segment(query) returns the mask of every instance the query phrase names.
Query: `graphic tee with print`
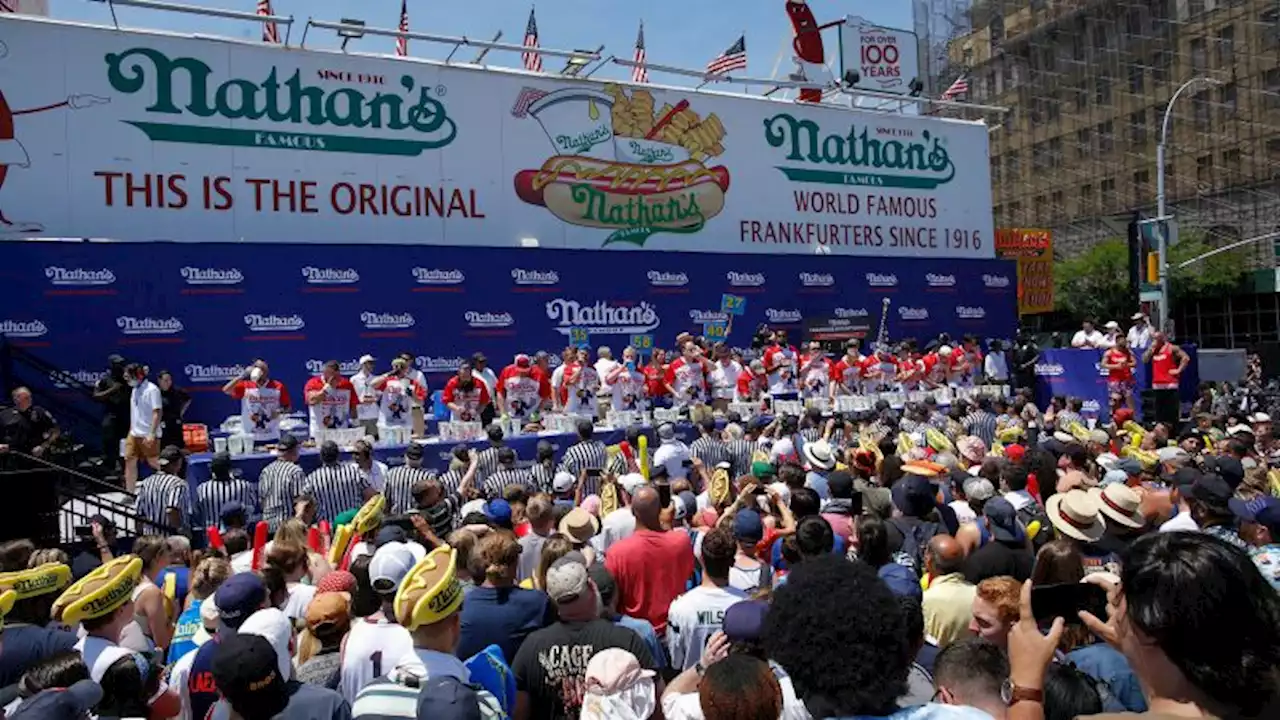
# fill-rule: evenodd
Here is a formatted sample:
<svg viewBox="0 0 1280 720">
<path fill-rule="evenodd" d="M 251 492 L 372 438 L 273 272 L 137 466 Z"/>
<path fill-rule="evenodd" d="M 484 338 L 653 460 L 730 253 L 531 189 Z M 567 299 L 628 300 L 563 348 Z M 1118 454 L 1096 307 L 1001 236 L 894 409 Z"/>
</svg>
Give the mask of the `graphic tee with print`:
<svg viewBox="0 0 1280 720">
<path fill-rule="evenodd" d="M 601 386 L 599 376 L 594 367 L 573 363 L 568 366 L 565 373 L 564 404 L 566 412 L 594 417 L 597 409 L 596 395 Z"/>
<path fill-rule="evenodd" d="M 623 649 L 635 655 L 643 669 L 657 670 L 652 654 L 638 634 L 603 619 L 595 619 L 584 623 L 558 623 L 530 634 L 518 651 L 512 665 L 516 678 L 517 690 L 528 693 L 530 698 L 530 717 L 548 720 L 576 720 L 580 717 L 585 687 L 585 674 L 588 662 L 599 651 L 611 648 Z"/>
<path fill-rule="evenodd" d="M 646 388 L 645 376 L 641 372 L 624 370 L 616 379 L 611 387 L 612 397 L 612 406 L 615 411 L 633 411 L 640 412 L 645 410 L 647 405 L 645 394 Z"/>
<path fill-rule="evenodd" d="M 677 408 L 706 401 L 706 379 L 702 365 L 698 362 L 689 363 L 683 358 L 679 358 L 668 366 L 667 375 L 667 382 L 675 391 L 674 403 Z"/>
<path fill-rule="evenodd" d="M 390 377 L 386 380 L 382 387 L 379 405 L 379 423 L 386 427 L 409 427 L 412 423 L 411 405 L 410 393 L 418 394 L 419 386 L 405 378 Z"/>
</svg>

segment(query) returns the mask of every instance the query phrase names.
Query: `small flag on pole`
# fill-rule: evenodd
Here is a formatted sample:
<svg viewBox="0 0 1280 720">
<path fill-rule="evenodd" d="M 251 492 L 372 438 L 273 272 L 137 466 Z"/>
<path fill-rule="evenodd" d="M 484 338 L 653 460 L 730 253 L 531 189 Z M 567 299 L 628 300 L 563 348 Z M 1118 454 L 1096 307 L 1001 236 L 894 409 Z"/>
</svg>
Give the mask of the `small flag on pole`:
<svg viewBox="0 0 1280 720">
<path fill-rule="evenodd" d="M 267 22 L 263 24 L 262 35 L 262 41 L 267 43 L 280 44 L 280 38 L 277 26 L 275 22 Z M 270 0 L 258 0 L 257 4 L 256 13 L 259 16 L 270 16 L 274 15 L 271 5 Z"/>
<path fill-rule="evenodd" d="M 733 70 L 745 70 L 747 66 L 747 55 L 745 45 L 745 35 L 743 35 L 727 50 L 707 64 L 707 74 L 716 75 L 723 74 Z"/>
<path fill-rule="evenodd" d="M 527 51 L 522 54 L 523 62 L 525 69 L 541 73 L 543 67 L 541 56 L 536 50 L 539 46 L 539 39 L 537 26 L 533 7 L 530 14 L 523 43 L 524 47 L 536 51 Z"/>
<path fill-rule="evenodd" d="M 969 86 L 967 76 L 961 75 L 941 94 L 940 99 L 945 100 L 954 100 L 959 96 L 969 93 Z"/>
<path fill-rule="evenodd" d="M 649 81 L 646 64 L 646 51 L 645 47 L 643 22 L 641 22 L 635 48 L 634 61 L 636 64 L 632 70 L 632 81 L 641 84 L 647 84 Z"/>
<path fill-rule="evenodd" d="M 401 32 L 409 32 L 409 17 L 407 11 L 407 0 L 402 0 L 398 30 Z M 408 56 L 408 38 L 402 36 L 397 38 L 396 45 L 396 55 L 403 57 Z"/>
</svg>

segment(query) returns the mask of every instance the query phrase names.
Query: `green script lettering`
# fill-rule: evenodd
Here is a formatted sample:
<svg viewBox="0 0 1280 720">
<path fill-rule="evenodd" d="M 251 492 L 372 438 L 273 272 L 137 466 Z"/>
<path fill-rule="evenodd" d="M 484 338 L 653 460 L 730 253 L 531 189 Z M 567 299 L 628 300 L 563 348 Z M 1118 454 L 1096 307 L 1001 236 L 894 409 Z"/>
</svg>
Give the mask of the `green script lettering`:
<svg viewBox="0 0 1280 720">
<path fill-rule="evenodd" d="M 941 138 L 927 130 L 920 131 L 922 141 L 882 140 L 873 136 L 870 128 L 850 125 L 847 134 L 824 134 L 820 126 L 811 119 L 798 119 L 787 113 L 780 113 L 764 120 L 765 137 L 770 146 L 785 149 L 787 160 L 848 168 L 858 168 L 867 170 L 904 171 L 944 175 L 932 179 L 937 183 L 946 183 L 955 176 L 955 167 Z"/>
</svg>

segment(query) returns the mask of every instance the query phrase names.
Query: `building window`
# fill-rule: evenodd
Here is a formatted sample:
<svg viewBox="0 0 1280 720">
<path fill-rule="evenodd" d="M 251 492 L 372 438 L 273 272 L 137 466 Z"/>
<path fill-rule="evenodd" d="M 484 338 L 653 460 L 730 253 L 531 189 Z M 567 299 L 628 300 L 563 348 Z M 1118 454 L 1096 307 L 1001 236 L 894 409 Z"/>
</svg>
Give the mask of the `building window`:
<svg viewBox="0 0 1280 720">
<path fill-rule="evenodd" d="M 1061 119 L 1061 102 L 1056 91 L 1052 91 L 1046 100 L 1047 114 L 1049 122 L 1059 122 Z"/>
<path fill-rule="evenodd" d="M 1005 58 L 1001 65 L 1002 81 L 1002 92 L 1008 92 L 1015 88 L 1013 63 L 1010 58 Z"/>
<path fill-rule="evenodd" d="M 1242 157 L 1240 149 L 1232 149 L 1223 152 L 1222 156 L 1223 166 L 1228 179 L 1235 180 L 1241 176 L 1242 164 Z"/>
<path fill-rule="evenodd" d="M 1195 94 L 1192 98 L 1193 117 L 1197 128 L 1202 130 L 1210 128 L 1210 93 L 1206 90 Z"/>
<path fill-rule="evenodd" d="M 1211 189 L 1213 184 L 1213 159 L 1212 155 L 1205 155 L 1196 159 L 1196 175 L 1198 184 L 1203 188 L 1207 189 Z"/>
<path fill-rule="evenodd" d="M 1079 197 L 1079 206 L 1080 211 L 1085 212 L 1091 211 L 1094 206 L 1094 197 L 1093 186 L 1090 184 L 1081 185 Z"/>
<path fill-rule="evenodd" d="M 1108 178 L 1102 180 L 1100 184 L 1100 200 L 1104 208 L 1111 206 L 1115 201 L 1115 182 L 1114 178 Z"/>
<path fill-rule="evenodd" d="M 1020 163 L 1019 152 L 1015 150 L 1006 153 L 1005 160 L 1005 173 L 1006 179 L 1010 182 L 1017 182 L 1020 178 Z"/>
<path fill-rule="evenodd" d="M 1192 18 L 1205 12 L 1205 0 L 1187 0 L 1188 18 Z"/>
<path fill-rule="evenodd" d="M 1096 21 L 1092 28 L 1092 44 L 1095 49 L 1101 49 L 1109 47 L 1109 43 L 1111 35 L 1108 30 L 1107 25 Z"/>
<path fill-rule="evenodd" d="M 1022 220 L 1022 216 L 1021 203 L 1016 201 L 1009 204 L 1008 215 L 1009 224 L 1017 226 L 1021 224 Z"/>
<path fill-rule="evenodd" d="M 1130 67 L 1129 74 L 1129 91 L 1133 94 L 1140 94 L 1144 91 L 1145 79 L 1145 67 L 1140 63 L 1136 62 Z"/>
<path fill-rule="evenodd" d="M 1077 158 L 1085 158 L 1092 154 L 1092 142 L 1091 131 L 1088 127 L 1076 131 L 1076 144 Z"/>
<path fill-rule="evenodd" d="M 989 70 L 986 74 L 986 80 L 985 82 L 990 98 L 998 97 L 1000 93 L 1000 89 L 997 84 L 997 73 L 993 70 Z"/>
<path fill-rule="evenodd" d="M 1151 65 L 1151 74 L 1153 82 L 1168 82 L 1171 74 L 1172 64 L 1172 52 L 1168 50 L 1159 50 L 1152 56 Z"/>
<path fill-rule="evenodd" d="M 993 156 L 989 160 L 991 179 L 993 183 L 998 183 L 1000 179 L 1000 160 L 999 156 Z"/>
<path fill-rule="evenodd" d="M 1047 146 L 1043 143 L 1037 143 L 1032 146 L 1032 170 L 1042 170 L 1047 169 L 1048 163 Z"/>
<path fill-rule="evenodd" d="M 1095 85 L 1095 102 L 1099 105 L 1109 105 L 1111 101 L 1111 80 L 1109 76 L 1101 75 L 1096 78 Z"/>
<path fill-rule="evenodd" d="M 1077 86 L 1070 89 L 1074 93 L 1075 109 L 1078 112 L 1082 112 L 1087 108 L 1088 100 L 1088 93 L 1083 87 Z"/>
<path fill-rule="evenodd" d="M 1133 173 L 1133 203 L 1134 207 L 1143 205 L 1150 197 L 1150 176 L 1148 171 L 1144 170 Z"/>
<path fill-rule="evenodd" d="M 1051 208 L 1050 212 L 1053 217 L 1058 217 L 1065 213 L 1065 208 L 1063 192 L 1059 190 L 1051 192 L 1050 199 Z"/>
<path fill-rule="evenodd" d="M 1126 17 L 1126 31 L 1128 35 L 1140 35 L 1145 33 L 1144 18 L 1141 5 L 1131 5 L 1128 10 Z"/>
<path fill-rule="evenodd" d="M 1272 49 L 1280 47 L 1280 8 L 1273 7 L 1259 14 L 1259 31 L 1263 48 Z"/>
<path fill-rule="evenodd" d="M 1085 59 L 1086 51 L 1085 38 L 1083 32 L 1083 27 L 1079 27 L 1077 32 L 1071 33 L 1072 57 L 1073 60 L 1082 61 Z"/>
<path fill-rule="evenodd" d="M 1196 38 L 1191 40 L 1190 45 L 1190 56 L 1191 68 L 1193 72 L 1201 72 L 1208 69 L 1208 60 L 1206 42 L 1205 38 Z"/>
<path fill-rule="evenodd" d="M 1130 127 L 1130 139 L 1133 144 L 1137 146 L 1142 146 L 1146 144 L 1147 138 L 1146 111 L 1142 110 L 1130 115 L 1129 123 Z"/>
<path fill-rule="evenodd" d="M 1219 96 L 1219 102 L 1223 116 L 1229 118 L 1235 116 L 1237 109 L 1237 88 L 1235 83 L 1229 83 L 1218 88 Z"/>
<path fill-rule="evenodd" d="M 1098 126 L 1099 146 L 1099 151 L 1105 153 L 1114 151 L 1114 129 L 1112 121 L 1108 121 Z"/>
<path fill-rule="evenodd" d="M 1275 109 L 1280 108 L 1280 68 L 1273 68 L 1266 71 L 1263 76 L 1263 87 L 1264 104 L 1267 109 Z"/>
<path fill-rule="evenodd" d="M 1218 31 L 1216 45 L 1218 66 L 1223 69 L 1230 68 L 1234 63 L 1234 25 L 1226 25 Z"/>
<path fill-rule="evenodd" d="M 1273 163 L 1280 163 L 1280 137 L 1274 137 L 1266 140 L 1266 149 L 1268 160 Z"/>
<path fill-rule="evenodd" d="M 998 14 L 992 17 L 989 24 L 990 46 L 993 51 L 999 48 L 1004 38 L 1004 26 L 1003 17 Z"/>
<path fill-rule="evenodd" d="M 1062 145 L 1061 138 L 1056 137 L 1048 140 L 1048 158 L 1049 166 L 1054 168 L 1061 167 L 1063 158 L 1062 153 Z"/>
<path fill-rule="evenodd" d="M 1035 95 L 1030 99 L 1028 117 L 1030 122 L 1034 124 L 1039 124 L 1042 119 L 1042 111 L 1044 104 L 1044 100 L 1040 95 Z"/>
</svg>

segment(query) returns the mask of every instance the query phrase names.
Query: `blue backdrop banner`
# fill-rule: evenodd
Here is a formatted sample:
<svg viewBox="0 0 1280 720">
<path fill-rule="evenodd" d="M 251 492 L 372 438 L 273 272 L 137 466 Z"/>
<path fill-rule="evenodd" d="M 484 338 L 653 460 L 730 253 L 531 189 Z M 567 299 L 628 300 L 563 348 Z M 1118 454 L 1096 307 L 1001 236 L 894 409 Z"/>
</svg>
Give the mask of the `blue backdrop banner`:
<svg viewBox="0 0 1280 720">
<path fill-rule="evenodd" d="M 355 373 L 359 356 L 372 353 L 383 370 L 394 353 L 411 351 L 435 390 L 474 351 L 486 352 L 496 373 L 518 352 L 558 351 L 585 329 L 590 347 L 611 346 L 615 353 L 641 335 L 666 348 L 680 331 L 703 333 L 707 324 L 725 323 L 730 345 L 747 347 L 758 323 L 787 328 L 799 340 L 806 317 L 865 318 L 874 333 L 884 296 L 890 298 L 889 337 L 929 339 L 942 331 L 1008 339 L 1017 327 L 1014 265 L 1007 261 L 637 252 L 618 254 L 568 250 L 364 245 L 188 244 L 27 241 L 3 243 L 1 334 L 89 384 L 97 381 L 112 351 L 174 373 L 178 384 L 196 392 L 189 420 L 216 423 L 237 410 L 237 404 L 216 391 L 257 356 L 266 360 L 300 406 L 302 386 L 329 358 L 340 361 L 344 374 Z M 741 316 L 722 310 L 726 293 L 745 299 Z"/>
<path fill-rule="evenodd" d="M 1036 366 L 1036 399 L 1041 409 L 1046 408 L 1052 396 L 1078 397 L 1084 400 L 1083 414 L 1088 418 L 1095 418 L 1104 423 L 1110 421 L 1107 379 L 1108 372 L 1101 367 L 1102 350 L 1048 349 L 1042 351 L 1040 362 Z M 1180 378 L 1179 393 L 1183 404 L 1194 402 L 1199 381 L 1196 347 L 1183 346 L 1191 361 Z M 1136 386 L 1134 393 L 1135 413 L 1141 418 L 1140 391 L 1150 388 L 1147 365 L 1140 363 L 1142 354 L 1138 353 L 1139 365 L 1135 370 Z"/>
</svg>

